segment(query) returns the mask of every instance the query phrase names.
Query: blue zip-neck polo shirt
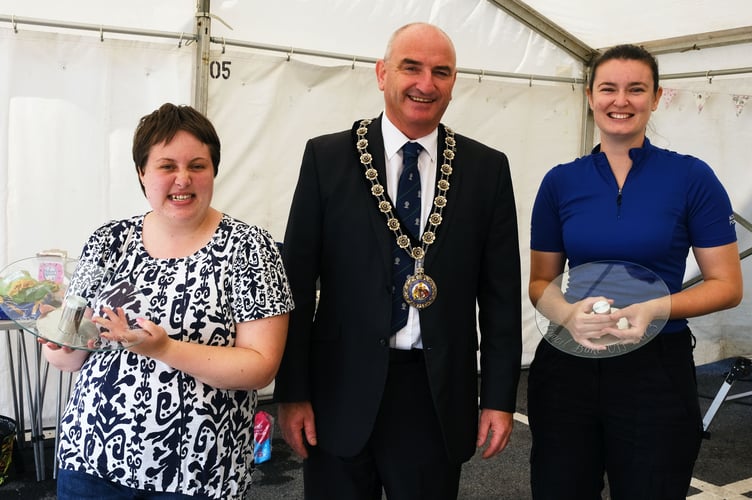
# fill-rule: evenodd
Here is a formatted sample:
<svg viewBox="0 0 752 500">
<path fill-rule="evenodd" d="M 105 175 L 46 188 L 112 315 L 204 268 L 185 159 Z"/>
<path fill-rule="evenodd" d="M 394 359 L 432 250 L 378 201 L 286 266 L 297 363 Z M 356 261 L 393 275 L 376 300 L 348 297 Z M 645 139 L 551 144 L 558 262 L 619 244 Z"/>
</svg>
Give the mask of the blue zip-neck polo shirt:
<svg viewBox="0 0 752 500">
<path fill-rule="evenodd" d="M 546 252 L 564 252 L 570 269 L 590 261 L 617 260 L 635 263 L 651 270 L 663 279 L 672 294 L 681 291 L 689 248 L 694 247 L 711 247 L 724 245 L 736 241 L 734 218 L 728 194 L 710 167 L 700 159 L 655 147 L 645 138 L 643 146 L 629 151 L 633 164 L 620 190 L 606 156 L 597 145 L 591 154 L 552 168 L 543 179 L 534 204 L 531 222 L 531 249 Z M 663 332 L 676 332 L 686 327 L 687 320 L 669 320 Z"/>
</svg>

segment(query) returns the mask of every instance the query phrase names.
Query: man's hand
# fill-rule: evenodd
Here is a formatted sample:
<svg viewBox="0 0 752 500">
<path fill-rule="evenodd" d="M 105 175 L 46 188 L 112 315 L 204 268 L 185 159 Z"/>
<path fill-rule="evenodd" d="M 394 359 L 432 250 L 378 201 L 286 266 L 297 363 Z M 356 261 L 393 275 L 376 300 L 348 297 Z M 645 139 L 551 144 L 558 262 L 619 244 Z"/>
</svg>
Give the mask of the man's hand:
<svg viewBox="0 0 752 500">
<path fill-rule="evenodd" d="M 485 459 L 493 457 L 502 451 L 508 444 L 511 434 L 513 426 L 513 415 L 512 413 L 488 409 L 482 409 L 480 416 L 477 441 L 476 446 L 481 447 L 488 441 L 490 441 L 487 447 L 483 452 L 482 457 Z"/>
<path fill-rule="evenodd" d="M 316 446 L 317 442 L 314 413 L 310 402 L 296 402 L 294 403 L 280 403 L 278 406 L 278 418 L 283 437 L 293 451 L 303 458 L 307 458 L 308 455 L 304 440 L 311 446 Z"/>
</svg>

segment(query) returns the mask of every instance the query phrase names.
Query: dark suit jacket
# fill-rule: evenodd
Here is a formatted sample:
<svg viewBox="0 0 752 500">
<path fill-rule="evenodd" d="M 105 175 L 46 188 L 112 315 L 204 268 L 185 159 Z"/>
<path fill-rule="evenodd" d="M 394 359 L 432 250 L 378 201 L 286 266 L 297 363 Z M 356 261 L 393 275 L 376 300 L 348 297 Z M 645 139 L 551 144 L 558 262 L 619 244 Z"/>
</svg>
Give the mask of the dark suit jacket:
<svg viewBox="0 0 752 500">
<path fill-rule="evenodd" d="M 392 295 L 392 232 L 387 228 L 384 214 L 379 211 L 355 147 L 357 121 L 351 130 L 312 139 L 307 143 L 285 235 L 283 255 L 296 306 L 291 314 L 287 344 L 275 385 L 275 399 L 280 402 L 311 401 L 315 414 L 319 446 L 338 456 L 353 456 L 365 446 L 375 420 L 387 374 Z M 514 412 L 521 359 L 521 284 L 516 213 L 508 161 L 504 154 L 468 138 L 456 134 L 456 152 L 443 221 L 436 233 L 436 241 L 427 250 L 424 272 L 435 280 L 438 292 L 435 302 L 419 314 L 428 377 L 450 460 L 466 461 L 474 454 L 478 412 L 477 323 L 481 330 L 481 372 L 480 407 Z M 381 182 L 385 186 L 385 166 L 380 117 L 369 126 L 368 147 Z M 444 148 L 444 126 L 439 127 L 439 157 Z M 316 279 L 320 278 L 320 300 L 315 311 Z"/>
</svg>

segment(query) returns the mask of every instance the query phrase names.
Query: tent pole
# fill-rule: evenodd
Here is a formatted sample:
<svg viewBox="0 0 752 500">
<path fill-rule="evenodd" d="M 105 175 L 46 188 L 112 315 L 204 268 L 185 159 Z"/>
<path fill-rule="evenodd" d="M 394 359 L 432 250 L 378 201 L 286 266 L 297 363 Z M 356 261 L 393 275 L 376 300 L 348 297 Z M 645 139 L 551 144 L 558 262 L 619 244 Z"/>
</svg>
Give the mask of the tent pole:
<svg viewBox="0 0 752 500">
<path fill-rule="evenodd" d="M 211 30 L 210 5 L 210 0 L 197 0 L 196 25 L 196 34 L 197 40 L 195 56 L 194 75 L 194 88 L 193 107 L 203 114 L 207 114 L 208 102 L 209 65 Z"/>
<path fill-rule="evenodd" d="M 660 80 L 680 79 L 703 78 L 707 78 L 711 76 L 726 76 L 752 73 L 752 67 L 745 67 L 739 68 L 714 70 L 690 72 L 660 75 Z"/>
<path fill-rule="evenodd" d="M 538 33 L 575 58 L 587 65 L 597 55 L 597 51 L 561 28 L 538 12 L 533 9 L 521 0 L 488 0 L 492 3 L 523 24 L 531 28 L 533 32 Z"/>
<path fill-rule="evenodd" d="M 583 89 L 582 122 L 582 126 L 581 128 L 582 134 L 580 142 L 580 155 L 583 156 L 589 154 L 594 146 L 595 125 L 593 115 L 590 109 L 588 100 L 583 90 L 589 85 L 590 75 L 590 67 L 584 68 L 585 74 Z"/>
<path fill-rule="evenodd" d="M 173 39 L 180 42 L 181 46 L 186 45 L 190 42 L 195 41 L 195 36 L 191 34 L 152 30 L 129 28 L 107 25 L 80 23 L 41 19 L 14 16 L 12 15 L 0 14 L 0 22 L 12 23 L 13 28 L 17 30 L 19 26 L 25 25 L 86 31 L 91 31 L 99 33 L 101 41 L 104 41 L 105 35 L 110 33 L 157 38 L 164 38 Z"/>
<path fill-rule="evenodd" d="M 290 56 L 291 54 L 336 60 L 342 60 L 353 64 L 357 63 L 376 64 L 378 58 L 363 56 L 355 56 L 351 54 L 329 52 L 295 47 L 265 44 L 233 39 L 226 39 L 222 37 L 211 37 L 211 43 L 220 44 L 224 47 L 230 46 L 246 49 L 265 51 L 280 53 Z M 470 75 L 481 77 L 490 77 L 516 79 L 521 79 L 527 81 L 564 83 L 569 84 L 582 84 L 586 80 L 576 77 L 551 76 L 538 74 L 516 73 L 472 68 L 456 67 L 457 74 Z"/>
</svg>

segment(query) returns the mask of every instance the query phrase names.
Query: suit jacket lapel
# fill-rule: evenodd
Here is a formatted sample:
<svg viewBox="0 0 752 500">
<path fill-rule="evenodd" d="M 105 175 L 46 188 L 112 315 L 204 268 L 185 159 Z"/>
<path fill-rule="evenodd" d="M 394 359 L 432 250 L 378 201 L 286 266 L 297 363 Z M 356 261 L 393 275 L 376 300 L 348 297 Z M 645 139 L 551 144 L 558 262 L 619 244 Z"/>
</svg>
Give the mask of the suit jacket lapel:
<svg viewBox="0 0 752 500">
<path fill-rule="evenodd" d="M 378 209 L 376 198 L 370 192 L 370 183 L 366 180 L 364 166 L 358 160 L 357 165 L 359 175 L 363 176 L 364 184 L 364 191 L 368 197 L 372 209 L 368 210 L 370 224 L 373 232 L 378 242 L 378 247 L 380 248 L 385 268 L 391 272 L 392 264 L 392 243 L 394 236 L 387 228 L 385 215 Z M 372 155 L 372 166 L 377 170 L 379 183 L 386 188 L 386 169 L 384 153 L 384 143 L 381 128 L 381 115 L 368 126 L 368 132 L 367 136 L 368 144 L 367 150 Z M 352 144 L 357 156 L 356 142 L 357 138 L 356 130 L 359 126 L 360 120 L 354 123 L 352 135 Z"/>
<path fill-rule="evenodd" d="M 447 199 L 447 204 L 443 211 L 442 216 L 443 221 L 437 228 L 435 232 L 435 241 L 428 248 L 426 252 L 425 265 L 426 269 L 434 261 L 441 248 L 445 242 L 448 225 L 451 223 L 451 219 L 457 208 L 453 203 L 457 201 L 462 178 L 457 165 L 456 160 L 452 161 L 452 173 L 449 179 L 450 187 L 446 195 Z M 441 167 L 445 162 L 443 153 L 446 148 L 445 142 L 446 134 L 444 125 L 440 124 L 438 128 L 437 157 L 436 158 L 437 164 L 436 173 L 435 186 L 440 178 L 441 174 Z M 463 152 L 458 152 L 459 157 Z M 433 210 L 433 203 L 431 207 Z"/>
</svg>

